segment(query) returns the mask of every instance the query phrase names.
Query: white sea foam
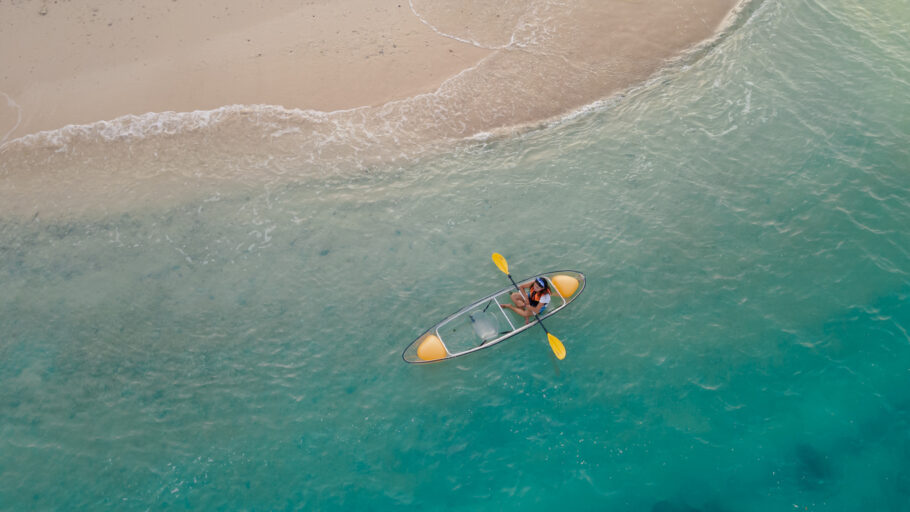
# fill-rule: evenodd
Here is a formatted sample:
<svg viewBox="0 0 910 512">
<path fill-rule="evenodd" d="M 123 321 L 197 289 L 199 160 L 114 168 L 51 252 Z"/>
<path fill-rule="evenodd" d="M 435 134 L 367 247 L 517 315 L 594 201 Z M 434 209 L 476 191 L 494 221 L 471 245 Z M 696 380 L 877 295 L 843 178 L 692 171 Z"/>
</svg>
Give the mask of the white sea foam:
<svg viewBox="0 0 910 512">
<path fill-rule="evenodd" d="M 8 139 L 20 125 L 22 120 L 22 109 L 9 95 L 3 92 L 0 92 L 6 99 L 8 107 L 16 111 L 16 121 L 12 128 L 3 135 L 0 139 L 0 150 Z"/>
<path fill-rule="evenodd" d="M 332 114 L 350 112 L 358 109 L 353 109 L 328 112 L 300 109 L 289 109 L 281 106 L 260 104 L 250 105 L 233 104 L 210 110 L 198 110 L 190 112 L 150 112 L 138 115 L 128 114 L 109 120 L 102 120 L 84 124 L 71 124 L 58 129 L 42 131 L 16 138 L 3 144 L 0 149 L 4 149 L 14 146 L 52 146 L 64 148 L 74 139 L 113 141 L 128 139 L 141 139 L 154 136 L 179 134 L 207 128 L 218 125 L 231 118 L 242 116 L 260 126 L 268 126 L 276 121 L 296 120 L 317 123 L 324 123 L 330 120 Z M 301 129 L 293 127 L 275 131 L 272 135 L 276 137 L 290 133 L 299 133 Z"/>
<path fill-rule="evenodd" d="M 425 16 L 421 15 L 414 6 L 413 0 L 409 0 L 408 4 L 411 11 L 418 20 L 439 35 L 445 38 L 452 39 L 467 44 L 480 48 L 494 50 L 503 48 L 506 46 L 489 46 L 472 39 L 462 37 L 444 32 L 427 20 Z"/>
</svg>

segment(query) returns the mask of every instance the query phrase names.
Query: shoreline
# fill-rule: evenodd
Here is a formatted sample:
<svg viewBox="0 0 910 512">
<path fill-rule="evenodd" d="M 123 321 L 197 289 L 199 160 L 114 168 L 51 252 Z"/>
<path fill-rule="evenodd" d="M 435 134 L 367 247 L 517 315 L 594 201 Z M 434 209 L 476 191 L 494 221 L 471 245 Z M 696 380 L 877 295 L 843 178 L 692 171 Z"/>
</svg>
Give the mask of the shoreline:
<svg viewBox="0 0 910 512">
<path fill-rule="evenodd" d="M 437 92 L 450 80 L 477 67 L 485 58 L 515 45 L 515 32 L 489 35 L 501 41 L 489 45 L 448 32 L 434 25 L 414 7 L 414 0 L 386 2 L 382 8 L 369 9 L 370 0 L 347 0 L 338 7 L 310 5 L 306 10 L 276 1 L 261 15 L 267 18 L 239 28 L 225 22 L 211 24 L 185 58 L 162 63 L 161 52 L 177 50 L 171 41 L 149 49 L 117 50 L 68 65 L 50 58 L 43 70 L 35 70 L 34 64 L 22 65 L 42 55 L 41 50 L 27 56 L 12 43 L 21 39 L 22 32 L 47 23 L 49 30 L 62 33 L 54 43 L 70 40 L 75 32 L 108 19 L 123 19 L 134 11 L 146 11 L 147 6 L 135 0 L 133 5 L 116 7 L 108 17 L 97 16 L 116 4 L 108 1 L 103 8 L 55 4 L 34 11 L 35 3 L 0 5 L 6 26 L 2 55 L 7 62 L 17 61 L 0 82 L 0 92 L 6 101 L 0 101 L 0 146 L 28 135 L 74 126 L 87 126 L 131 116 L 172 113 L 209 112 L 228 107 L 265 105 L 330 114 L 365 107 L 378 107 L 394 101 Z M 253 33 L 263 36 L 263 32 L 280 33 L 253 49 L 258 60 L 266 53 L 287 53 L 262 69 L 262 64 L 233 61 L 230 75 L 267 74 L 270 87 L 248 81 L 212 88 L 212 82 L 228 82 L 230 78 L 209 67 L 191 71 L 177 90 L 157 95 L 149 90 L 162 87 L 162 81 L 173 80 L 190 65 L 205 66 L 206 59 L 236 51 L 238 41 L 251 43 Z M 318 59 L 299 48 L 312 45 L 314 39 L 333 31 L 337 34 L 334 41 L 323 40 L 318 54 L 332 48 L 337 55 L 328 65 L 337 69 L 331 79 L 293 76 L 281 69 L 291 64 L 313 67 Z M 690 0 L 692 4 L 723 4 L 723 9 L 714 8 L 713 28 L 688 42 L 691 47 L 716 36 L 745 2 L 730 0 Z M 303 38 L 287 36 L 285 29 L 307 16 L 314 18 L 335 17 L 333 27 Z M 76 55 L 93 54 L 92 44 L 115 47 L 124 34 L 113 33 L 99 44 L 88 40 L 70 42 Z M 566 106 L 558 115 L 577 109 L 643 81 L 645 74 L 581 103 Z M 153 30 L 183 14 L 161 6 L 146 30 Z M 390 31 L 377 31 L 360 38 L 360 30 L 377 19 L 397 21 Z M 142 73 L 130 80 L 123 76 L 136 73 L 138 65 L 117 63 L 124 56 L 166 78 L 150 79 Z M 685 45 L 660 57 L 667 62 L 690 49 Z M 365 48 L 363 40 L 384 41 L 375 54 Z M 370 79 L 371 91 L 351 84 L 355 78 Z M 361 56 L 366 61 L 383 57 L 382 72 L 375 63 L 356 62 Z M 206 98 L 192 90 L 198 82 L 210 93 Z M 221 0 L 225 10 L 238 7 L 238 0 Z M 203 12 L 195 12 L 196 19 L 218 10 L 214 4 Z M 53 89 L 57 100 L 48 106 L 43 105 Z M 425 49 L 404 48 L 422 39 Z M 358 34 L 352 38 L 339 36 L 342 29 Z M 325 72 L 327 62 L 308 73 Z M 508 13 L 517 20 L 526 12 Z M 545 121 L 554 115 L 524 121 Z M 396 58 L 391 53 L 400 49 L 403 53 Z M 78 26 L 63 18 L 80 20 Z M 50 34 L 38 32 L 38 40 Z M 500 128 L 518 124 L 505 122 Z M 303 91 L 290 91 L 303 85 Z"/>
<path fill-rule="evenodd" d="M 162 204 L 199 196 L 233 183 L 242 188 L 253 184 L 331 174 L 343 169 L 364 169 L 411 159 L 462 140 L 484 140 L 578 116 L 645 86 L 664 69 L 698 56 L 732 26 L 749 0 L 689 0 L 687 17 L 678 18 L 680 8 L 652 0 L 633 5 L 579 0 L 567 9 L 555 10 L 544 2 L 490 7 L 479 13 L 412 0 L 385 6 L 408 15 L 412 34 L 424 39 L 428 53 L 411 54 L 398 63 L 415 73 L 441 53 L 453 59 L 435 67 L 439 83 L 413 82 L 397 96 L 389 91 L 410 75 L 393 74 L 386 89 L 369 90 L 377 104 L 351 105 L 328 112 L 304 106 L 286 106 L 257 102 L 217 104 L 210 109 L 152 111 L 36 132 L 0 143 L 0 212 L 21 216 L 127 211 L 145 204 Z M 279 179 L 273 168 L 239 166 L 254 153 L 283 163 Z M 349 89 L 327 87 L 337 101 L 355 103 Z M 473 15 L 502 22 L 470 24 Z M 366 0 L 346 0 L 343 6 L 360 5 Z M 162 167 L 160 154 L 169 154 L 169 164 Z M 355 66 L 344 71 L 357 74 L 363 69 Z M 209 154 L 200 165 L 199 154 Z"/>
</svg>

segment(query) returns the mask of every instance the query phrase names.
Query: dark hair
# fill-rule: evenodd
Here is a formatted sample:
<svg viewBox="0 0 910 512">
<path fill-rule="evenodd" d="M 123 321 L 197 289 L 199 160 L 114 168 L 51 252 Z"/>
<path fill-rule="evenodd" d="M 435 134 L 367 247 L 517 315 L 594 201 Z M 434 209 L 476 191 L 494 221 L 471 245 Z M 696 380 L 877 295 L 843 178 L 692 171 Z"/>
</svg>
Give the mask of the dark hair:
<svg viewBox="0 0 910 512">
<path fill-rule="evenodd" d="M 543 288 L 549 293 L 550 291 L 549 283 L 543 278 L 538 276 L 535 280 L 536 283 Z"/>
</svg>

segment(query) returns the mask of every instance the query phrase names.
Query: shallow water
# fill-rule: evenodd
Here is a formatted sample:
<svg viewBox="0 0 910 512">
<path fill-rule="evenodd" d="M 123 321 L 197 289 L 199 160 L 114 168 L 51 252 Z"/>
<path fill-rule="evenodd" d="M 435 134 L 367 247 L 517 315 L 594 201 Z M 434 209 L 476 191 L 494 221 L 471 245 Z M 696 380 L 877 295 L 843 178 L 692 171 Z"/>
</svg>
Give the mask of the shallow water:
<svg viewBox="0 0 910 512">
<path fill-rule="evenodd" d="M 621 98 L 556 125 L 509 138 L 467 143 L 441 156 L 292 182 L 249 183 L 174 206 L 66 220 L 6 218 L 0 231 L 0 509 L 403 509 L 731 510 L 910 510 L 910 144 L 910 4 L 896 0 L 866 2 L 768 1 L 752 4 L 736 28 L 700 58 Z M 531 332 L 449 364 L 407 366 L 399 354 L 422 330 L 467 302 L 508 284 L 488 257 L 502 251 L 517 277 L 558 268 L 580 269 L 589 277 L 585 294 L 547 323 L 569 351 L 566 360 L 554 363 L 542 332 Z M 285 172 L 265 149 L 237 165 L 275 165 L 275 175 Z"/>
</svg>

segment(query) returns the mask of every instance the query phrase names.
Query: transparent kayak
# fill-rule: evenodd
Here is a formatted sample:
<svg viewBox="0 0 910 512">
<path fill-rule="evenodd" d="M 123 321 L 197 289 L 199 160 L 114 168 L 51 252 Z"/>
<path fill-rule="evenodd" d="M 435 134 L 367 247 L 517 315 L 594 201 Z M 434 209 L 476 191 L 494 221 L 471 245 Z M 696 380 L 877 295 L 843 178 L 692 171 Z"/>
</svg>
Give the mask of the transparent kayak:
<svg viewBox="0 0 910 512">
<path fill-rule="evenodd" d="M 404 350 L 402 357 L 406 362 L 419 364 L 444 361 L 469 354 L 493 346 L 535 326 L 538 322 L 535 318 L 526 324 L 524 318 L 505 308 L 501 304 L 511 304 L 511 293 L 516 291 L 513 285 L 474 302 L 457 311 L 423 333 Z M 544 319 L 558 312 L 580 295 L 585 286 L 585 277 L 581 272 L 566 270 L 535 275 L 518 283 L 526 283 L 540 276 L 549 281 L 551 292 L 551 302 L 538 317 Z"/>
</svg>

